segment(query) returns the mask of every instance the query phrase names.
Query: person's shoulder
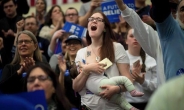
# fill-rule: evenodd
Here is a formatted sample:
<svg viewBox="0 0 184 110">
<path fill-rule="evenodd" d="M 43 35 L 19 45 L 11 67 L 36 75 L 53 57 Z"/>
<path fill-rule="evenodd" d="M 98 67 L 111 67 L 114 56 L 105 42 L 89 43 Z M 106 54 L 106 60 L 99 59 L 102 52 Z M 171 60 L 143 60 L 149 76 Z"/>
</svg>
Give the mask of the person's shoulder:
<svg viewBox="0 0 184 110">
<path fill-rule="evenodd" d="M 20 67 L 20 64 L 6 64 L 4 68 L 9 69 L 9 70 L 16 69 Z"/>
<path fill-rule="evenodd" d="M 5 66 L 6 68 L 13 67 L 16 65 L 14 64 L 6 64 Z"/>
<path fill-rule="evenodd" d="M 146 59 L 152 60 L 156 60 L 155 59 L 146 53 Z"/>
<path fill-rule="evenodd" d="M 116 48 L 123 47 L 123 45 L 121 43 L 117 42 L 113 42 L 114 47 Z"/>
<path fill-rule="evenodd" d="M 82 53 L 86 51 L 87 49 L 87 47 L 84 47 L 80 49 L 79 48 L 78 53 Z"/>
<path fill-rule="evenodd" d="M 46 24 L 40 29 L 43 30 L 41 29 L 46 29 L 50 28 L 50 26 Z M 51 24 L 51 26 L 52 26 L 52 25 Z"/>
</svg>

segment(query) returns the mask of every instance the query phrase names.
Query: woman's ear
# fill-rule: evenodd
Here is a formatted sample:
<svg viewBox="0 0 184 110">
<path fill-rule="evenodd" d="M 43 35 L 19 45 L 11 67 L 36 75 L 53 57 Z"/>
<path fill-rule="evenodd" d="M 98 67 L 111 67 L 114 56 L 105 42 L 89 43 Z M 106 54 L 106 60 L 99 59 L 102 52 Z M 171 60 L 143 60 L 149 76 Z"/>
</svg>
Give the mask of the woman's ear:
<svg viewBox="0 0 184 110">
<path fill-rule="evenodd" d="M 35 43 L 34 46 L 35 47 L 34 52 L 38 47 L 38 43 Z"/>
</svg>

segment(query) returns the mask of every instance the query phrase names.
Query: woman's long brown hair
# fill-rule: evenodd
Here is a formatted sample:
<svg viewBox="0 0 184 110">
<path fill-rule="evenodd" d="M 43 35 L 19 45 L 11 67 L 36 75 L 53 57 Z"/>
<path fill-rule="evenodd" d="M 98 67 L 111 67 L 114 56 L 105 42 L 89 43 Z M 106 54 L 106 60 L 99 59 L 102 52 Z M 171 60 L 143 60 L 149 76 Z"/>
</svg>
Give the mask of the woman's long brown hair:
<svg viewBox="0 0 184 110">
<path fill-rule="evenodd" d="M 106 30 L 102 33 L 103 35 L 102 45 L 100 49 L 100 57 L 102 61 L 104 58 L 108 58 L 111 62 L 115 62 L 115 54 L 114 49 L 113 42 L 116 41 L 113 31 L 111 28 L 110 22 L 109 21 L 107 17 L 101 12 L 98 11 L 93 13 L 99 13 L 103 16 L 104 24 L 104 30 Z M 87 30 L 86 36 L 87 44 L 90 45 L 92 43 L 91 38 L 89 35 L 89 33 Z"/>
</svg>

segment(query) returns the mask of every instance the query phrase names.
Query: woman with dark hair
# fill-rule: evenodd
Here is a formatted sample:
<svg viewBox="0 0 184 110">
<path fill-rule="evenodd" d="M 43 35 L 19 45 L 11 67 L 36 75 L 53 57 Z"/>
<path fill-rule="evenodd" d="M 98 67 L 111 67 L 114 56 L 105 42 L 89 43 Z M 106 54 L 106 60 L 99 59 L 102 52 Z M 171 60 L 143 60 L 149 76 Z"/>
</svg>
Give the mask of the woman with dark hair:
<svg viewBox="0 0 184 110">
<path fill-rule="evenodd" d="M 139 91 L 144 92 L 144 96 L 135 98 L 130 95 L 128 94 L 130 93 L 126 92 L 126 98 L 129 103 L 135 107 L 141 110 L 144 110 L 146 106 L 148 101 L 155 90 L 156 90 L 157 86 L 157 78 L 156 67 L 156 63 L 155 59 L 146 54 L 139 44 L 135 38 L 133 34 L 133 29 L 130 29 L 128 32 L 128 33 L 125 40 L 126 40 L 126 44 L 128 45 L 128 50 L 126 51 L 128 56 L 130 60 L 130 64 L 132 72 L 131 74 L 134 80 L 135 80 L 134 85 Z M 138 67 L 135 67 L 134 68 L 133 63 L 139 60 L 140 61 L 137 66 Z M 137 70 L 136 68 L 137 68 L 139 69 Z"/>
<path fill-rule="evenodd" d="M 50 41 L 52 37 L 55 32 L 63 27 L 65 22 L 64 15 L 64 14 L 60 6 L 58 5 L 54 5 L 48 12 L 45 19 L 45 24 L 42 28 L 40 32 L 39 36 L 47 39 Z"/>
<path fill-rule="evenodd" d="M 14 58 L 12 62 L 4 67 L 0 81 L 0 91 L 7 94 L 8 93 L 15 93 L 22 92 L 23 86 L 23 80 L 27 70 L 36 63 L 41 62 L 42 62 L 42 58 L 41 53 L 38 47 L 38 43 L 36 38 L 34 34 L 29 31 L 26 30 L 19 33 L 16 38 L 16 49 Z"/>
<path fill-rule="evenodd" d="M 89 19 L 88 17 L 88 22 L 86 38 L 88 45 L 88 46 L 79 50 L 76 57 L 75 62 L 78 64 L 77 62 L 83 62 L 82 70 L 78 76 L 73 80 L 73 86 L 74 90 L 80 93 L 82 105 L 88 108 L 98 110 L 102 109 L 105 110 L 113 110 L 111 109 L 121 110 L 121 108 L 116 104 L 114 104 L 108 101 L 114 94 L 116 94 L 120 93 L 125 90 L 123 86 L 124 85 L 107 85 L 101 86 L 102 92 L 98 95 L 96 95 L 90 91 L 86 89 L 85 85 L 88 78 L 88 76 L 95 74 L 99 75 L 103 75 L 109 78 L 116 76 L 122 75 L 128 77 L 132 82 L 133 80 L 129 71 L 129 60 L 123 46 L 119 43 L 115 42 L 115 38 L 109 22 L 106 16 L 101 12 L 95 12 Z M 108 58 L 113 64 L 106 71 L 103 67 L 106 65 L 98 62 L 104 59 L 104 58 Z M 92 83 L 91 86 L 95 86 Z"/>
<path fill-rule="evenodd" d="M 58 75 L 55 74 L 49 66 L 43 63 L 38 63 L 40 64 L 37 64 L 28 70 L 25 80 L 27 88 L 28 93 L 29 92 L 37 90 L 44 90 L 46 99 L 48 106 L 48 110 L 71 110 L 72 108 L 72 106 L 68 100 L 65 95 L 64 86 L 61 86 L 59 83 L 58 79 Z"/>
</svg>

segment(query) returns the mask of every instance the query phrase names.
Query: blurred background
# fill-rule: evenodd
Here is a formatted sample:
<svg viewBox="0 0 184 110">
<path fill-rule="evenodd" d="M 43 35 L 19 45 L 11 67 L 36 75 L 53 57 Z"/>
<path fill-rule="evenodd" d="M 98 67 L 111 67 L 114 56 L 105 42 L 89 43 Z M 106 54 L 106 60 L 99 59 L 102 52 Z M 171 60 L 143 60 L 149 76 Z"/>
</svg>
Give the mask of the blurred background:
<svg viewBox="0 0 184 110">
<path fill-rule="evenodd" d="M 47 0 L 48 9 L 47 7 L 47 9 L 48 11 L 53 4 L 57 4 L 61 6 L 62 9 L 65 13 L 65 10 L 69 7 L 74 7 L 79 10 L 80 10 L 80 5 L 81 7 L 82 3 L 80 0 Z M 34 13 L 35 9 L 34 5 L 36 0 L 27 0 L 31 8 L 30 9 L 28 14 L 27 14 L 23 16 L 32 15 L 30 14 Z M 150 4 L 150 0 L 146 0 L 147 4 Z"/>
</svg>

